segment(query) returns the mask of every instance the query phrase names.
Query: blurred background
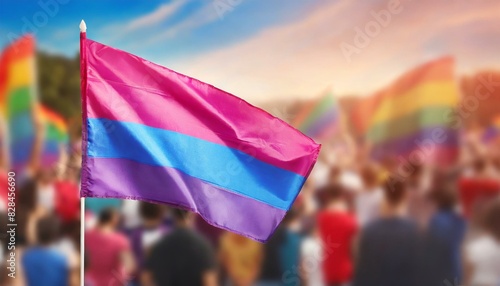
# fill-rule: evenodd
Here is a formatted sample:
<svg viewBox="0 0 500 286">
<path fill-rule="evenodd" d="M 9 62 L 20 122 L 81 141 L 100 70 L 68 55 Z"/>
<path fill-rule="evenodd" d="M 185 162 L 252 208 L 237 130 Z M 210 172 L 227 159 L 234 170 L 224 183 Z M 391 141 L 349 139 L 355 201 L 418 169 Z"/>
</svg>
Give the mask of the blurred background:
<svg viewBox="0 0 500 286">
<path fill-rule="evenodd" d="M 0 1 L 0 169 L 0 257 L 0 285 L 80 285 L 80 267 L 85 269 L 85 285 L 383 285 L 500 285 L 500 28 L 500 2 L 493 0 L 467 1 L 463 0 L 283 1 L 227 0 L 117 1 L 44 0 L 36 1 Z M 85 207 L 85 253 L 80 253 L 80 212 L 79 187 L 81 128 L 78 24 L 82 18 L 87 22 L 89 38 L 129 52 L 211 84 L 232 93 L 286 121 L 323 145 L 318 161 L 294 205 L 267 245 L 212 227 L 196 215 L 150 203 L 110 199 L 87 199 Z M 11 238 L 8 227 L 11 177 L 15 177 L 15 262 L 15 278 L 11 278 Z"/>
</svg>

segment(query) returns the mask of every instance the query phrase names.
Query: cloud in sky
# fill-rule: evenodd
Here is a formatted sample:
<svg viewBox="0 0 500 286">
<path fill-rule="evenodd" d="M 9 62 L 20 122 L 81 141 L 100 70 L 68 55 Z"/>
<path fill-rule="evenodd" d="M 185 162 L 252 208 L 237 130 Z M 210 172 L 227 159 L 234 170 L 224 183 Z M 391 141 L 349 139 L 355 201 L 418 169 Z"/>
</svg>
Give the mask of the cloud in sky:
<svg viewBox="0 0 500 286">
<path fill-rule="evenodd" d="M 185 0 L 176 0 L 169 3 L 161 5 L 155 10 L 145 15 L 139 17 L 131 21 L 123 28 L 124 32 L 128 32 L 135 31 L 139 29 L 146 28 L 160 23 L 176 13 L 185 3 Z"/>
<path fill-rule="evenodd" d="M 206 24 L 210 23 L 219 19 L 219 16 L 214 6 L 214 2 L 208 0 L 205 5 L 204 5 L 195 12 L 181 21 L 173 25 L 157 35 L 151 38 L 146 44 L 151 44 L 159 42 L 170 39 L 174 37 L 181 32 L 186 31 L 200 27 Z"/>
<path fill-rule="evenodd" d="M 241 6 L 234 7 L 229 17 L 220 18 L 214 3 L 219 0 L 206 0 L 194 2 L 183 0 L 172 0 L 165 4 L 139 3 L 123 14 L 109 16 L 107 10 L 93 7 L 85 12 L 91 14 L 95 23 L 104 23 L 103 27 L 93 29 L 92 38 L 139 55 L 224 89 L 255 103 L 269 99 L 302 97 L 306 98 L 315 97 L 330 84 L 337 95 L 353 94 L 368 95 L 383 87 L 407 70 L 429 59 L 448 54 L 456 56 L 459 72 L 469 73 L 481 68 L 500 68 L 498 53 L 500 49 L 500 19 L 498 15 L 500 0 L 469 1 L 465 0 L 401 0 L 402 11 L 391 16 L 390 23 L 375 36 L 369 38 L 369 44 L 352 55 L 350 62 L 346 60 L 340 47 L 344 42 L 352 45 L 358 28 L 362 29 L 375 18 L 372 13 L 386 9 L 391 0 L 354 1 L 346 0 L 324 1 L 311 1 L 306 5 L 299 0 L 287 2 L 286 6 L 273 2 L 243 1 Z M 60 14 L 50 22 L 51 26 L 39 31 L 40 48 L 72 55 L 78 48 L 78 36 L 74 29 L 74 15 L 69 12 Z M 79 15 L 81 8 L 74 2 L 76 6 L 66 6 Z M 121 6 L 115 2 L 105 2 L 114 4 L 108 9 L 117 9 Z M 9 26 L 0 25 L 0 30 L 12 30 Z M 238 1 L 220 0 L 230 4 Z"/>
<path fill-rule="evenodd" d="M 188 2 L 185 0 L 174 0 L 169 3 L 163 4 L 158 7 L 154 10 L 144 15 L 141 15 L 133 19 L 128 20 L 128 23 L 124 25 L 122 24 L 114 24 L 105 28 L 106 33 L 114 35 L 110 40 L 116 40 L 124 37 L 130 35 L 130 33 L 137 32 L 153 27 L 155 27 L 167 21 L 178 12 L 180 8 Z"/>
<path fill-rule="evenodd" d="M 431 58 L 449 54 L 456 56 L 459 70 L 466 71 L 485 67 L 485 62 L 494 67 L 500 67 L 497 52 L 500 47 L 500 19 L 496 11 L 500 11 L 500 2 L 491 0 L 477 1 L 401 1 L 401 12 L 392 16 L 389 24 L 381 29 L 358 54 L 353 54 L 350 63 L 343 55 L 340 44 L 344 42 L 353 45 L 356 27 L 363 29 L 367 23 L 375 19 L 371 13 L 386 9 L 390 1 L 382 0 L 361 3 L 348 0 L 324 2 L 311 12 L 293 22 L 271 27 L 237 43 L 195 57 L 182 58 L 170 65 L 181 72 L 194 76 L 257 103 L 271 98 L 314 97 L 330 84 L 339 95 L 350 94 L 369 94 L 389 83 L 405 71 Z"/>
</svg>

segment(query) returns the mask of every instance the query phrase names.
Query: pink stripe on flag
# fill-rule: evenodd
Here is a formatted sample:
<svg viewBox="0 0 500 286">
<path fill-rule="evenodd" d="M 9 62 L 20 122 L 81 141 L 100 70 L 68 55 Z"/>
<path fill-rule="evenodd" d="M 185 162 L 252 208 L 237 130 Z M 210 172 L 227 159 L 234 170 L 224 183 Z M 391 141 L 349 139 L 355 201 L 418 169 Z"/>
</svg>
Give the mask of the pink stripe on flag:
<svg viewBox="0 0 500 286">
<path fill-rule="evenodd" d="M 243 100 L 205 83 L 178 73 L 135 56 L 90 40 L 86 40 L 88 62 L 87 77 L 87 113 L 89 118 L 100 118 L 137 123 L 181 133 L 242 151 L 262 161 L 306 177 L 311 170 L 311 153 L 319 153 L 319 145 L 281 120 L 261 110 L 258 110 Z"/>
</svg>

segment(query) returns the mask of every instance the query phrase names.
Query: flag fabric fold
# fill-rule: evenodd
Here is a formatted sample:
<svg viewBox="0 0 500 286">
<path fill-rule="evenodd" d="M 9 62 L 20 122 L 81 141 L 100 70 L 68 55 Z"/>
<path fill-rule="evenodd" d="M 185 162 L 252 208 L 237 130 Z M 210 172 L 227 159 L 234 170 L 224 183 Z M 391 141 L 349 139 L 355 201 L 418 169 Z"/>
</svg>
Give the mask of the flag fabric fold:
<svg viewBox="0 0 500 286">
<path fill-rule="evenodd" d="M 271 236 L 294 201 L 316 161 L 320 148 L 314 141 L 279 119 L 226 92 L 133 55 L 82 37 L 82 52 L 83 154 L 81 197 L 90 197 L 135 199 L 172 205 L 198 212 L 208 223 L 264 242 Z"/>
</svg>

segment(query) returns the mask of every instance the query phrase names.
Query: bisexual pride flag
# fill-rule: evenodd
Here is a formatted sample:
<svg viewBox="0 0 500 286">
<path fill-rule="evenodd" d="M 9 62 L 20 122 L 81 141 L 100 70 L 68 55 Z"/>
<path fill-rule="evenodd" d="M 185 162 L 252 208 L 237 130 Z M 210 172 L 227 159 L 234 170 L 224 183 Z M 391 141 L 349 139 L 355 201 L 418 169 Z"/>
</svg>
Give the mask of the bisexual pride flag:
<svg viewBox="0 0 500 286">
<path fill-rule="evenodd" d="M 265 242 L 275 230 L 293 203 L 318 157 L 320 146 L 311 139 L 282 121 L 236 97 L 210 85 L 155 64 L 136 56 L 87 39 L 82 32 L 81 48 L 83 127 L 83 156 L 81 196 L 88 197 L 134 199 L 173 205 L 199 213 L 210 224 Z"/>
</svg>

